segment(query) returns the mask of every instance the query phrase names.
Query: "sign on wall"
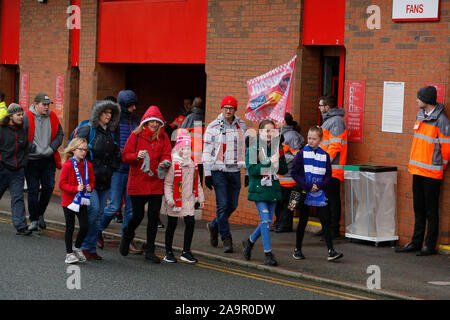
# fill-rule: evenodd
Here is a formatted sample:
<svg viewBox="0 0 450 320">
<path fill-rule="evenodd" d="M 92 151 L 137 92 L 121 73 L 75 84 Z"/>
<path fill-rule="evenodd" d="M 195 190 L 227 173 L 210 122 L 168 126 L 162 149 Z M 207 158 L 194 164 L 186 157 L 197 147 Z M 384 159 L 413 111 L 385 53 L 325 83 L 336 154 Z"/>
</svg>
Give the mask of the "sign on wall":
<svg viewBox="0 0 450 320">
<path fill-rule="evenodd" d="M 20 76 L 20 86 L 19 103 L 22 108 L 26 111 L 29 109 L 29 104 L 28 106 L 29 100 L 29 83 L 30 79 L 28 73 L 21 73 Z"/>
<path fill-rule="evenodd" d="M 402 133 L 403 120 L 404 100 L 404 92 L 405 82 L 398 82 L 384 81 L 383 102 L 382 127 L 382 132 L 387 132 Z"/>
<path fill-rule="evenodd" d="M 346 97 L 347 95 L 346 112 L 346 125 L 348 133 L 348 141 L 353 142 L 363 142 L 363 119 L 364 115 L 365 93 L 365 81 L 358 81 L 348 80 L 346 88 L 347 88 Z"/>
<path fill-rule="evenodd" d="M 64 75 L 58 75 L 56 76 L 55 91 L 54 106 L 54 110 L 58 118 L 62 119 L 63 115 L 64 95 Z"/>
<path fill-rule="evenodd" d="M 392 21 L 435 21 L 439 20 L 439 12 L 440 0 L 393 0 Z"/>
<path fill-rule="evenodd" d="M 437 92 L 437 101 L 438 103 L 445 104 L 445 84 L 441 83 L 425 83 L 424 86 L 433 86 L 436 88 Z"/>
</svg>

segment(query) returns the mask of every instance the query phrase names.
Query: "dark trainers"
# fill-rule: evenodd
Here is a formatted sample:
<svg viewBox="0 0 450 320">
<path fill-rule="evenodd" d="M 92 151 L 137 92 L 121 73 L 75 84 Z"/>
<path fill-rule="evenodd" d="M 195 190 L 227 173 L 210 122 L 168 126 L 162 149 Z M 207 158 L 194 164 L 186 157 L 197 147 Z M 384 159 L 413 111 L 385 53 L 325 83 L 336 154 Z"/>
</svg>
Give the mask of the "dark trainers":
<svg viewBox="0 0 450 320">
<path fill-rule="evenodd" d="M 223 240 L 224 252 L 225 253 L 233 253 L 233 249 L 232 240 L 231 238 L 227 238 Z"/>
<path fill-rule="evenodd" d="M 267 265 L 273 266 L 277 266 L 278 264 L 276 260 L 275 260 L 273 255 L 272 252 L 266 252 L 265 255 L 265 259 L 264 263 Z"/>
<path fill-rule="evenodd" d="M 133 237 L 128 237 L 130 236 L 123 235 L 121 239 L 120 244 L 119 251 L 120 249 L 120 254 L 124 256 L 127 256 L 129 252 L 129 246 L 133 239 Z"/>
<path fill-rule="evenodd" d="M 247 239 L 242 241 L 243 249 L 243 255 L 244 259 L 249 260 L 251 259 L 251 250 L 253 249 L 254 243 L 251 242 L 250 239 Z"/>
<path fill-rule="evenodd" d="M 339 259 L 343 257 L 343 254 L 341 253 L 336 252 L 334 249 L 330 249 L 328 252 L 328 261 L 334 261 Z"/>
<path fill-rule="evenodd" d="M 146 261 L 147 260 L 149 260 L 153 263 L 156 263 L 157 264 L 161 262 L 159 258 L 155 254 L 151 252 L 147 252 L 145 256 Z"/>
<path fill-rule="evenodd" d="M 187 262 L 192 263 L 196 263 L 199 261 L 193 256 L 191 251 L 186 251 L 188 252 L 183 251 L 180 257 L 181 260 Z"/>
<path fill-rule="evenodd" d="M 38 224 L 40 229 L 44 230 L 46 229 L 46 225 L 43 215 L 39 216 Z"/>
<path fill-rule="evenodd" d="M 293 258 L 299 260 L 305 259 L 305 257 L 302 252 L 302 251 L 296 248 L 294 249 Z"/>
<path fill-rule="evenodd" d="M 178 260 L 174 257 L 173 252 L 169 251 L 169 253 L 168 251 L 163 259 L 163 261 L 167 262 L 168 263 L 176 263 L 177 261 Z"/>
<path fill-rule="evenodd" d="M 16 235 L 19 235 L 28 236 L 32 234 L 32 231 L 30 231 L 26 228 L 25 228 L 18 230 L 16 233 Z"/>
<path fill-rule="evenodd" d="M 218 227 L 213 227 L 211 224 L 211 222 L 208 222 L 206 226 L 207 229 L 210 235 L 210 242 L 211 246 L 216 247 L 218 246 Z"/>
</svg>

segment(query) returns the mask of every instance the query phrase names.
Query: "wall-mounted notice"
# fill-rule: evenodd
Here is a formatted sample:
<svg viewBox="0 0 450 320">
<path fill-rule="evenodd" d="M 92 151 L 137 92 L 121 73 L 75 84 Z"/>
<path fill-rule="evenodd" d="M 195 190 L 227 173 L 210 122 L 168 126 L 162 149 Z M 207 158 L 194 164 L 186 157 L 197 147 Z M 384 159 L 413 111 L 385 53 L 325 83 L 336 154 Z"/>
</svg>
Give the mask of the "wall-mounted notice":
<svg viewBox="0 0 450 320">
<path fill-rule="evenodd" d="M 383 103 L 382 126 L 382 132 L 389 132 L 402 133 L 403 120 L 404 98 L 404 82 L 396 82 L 384 81 Z"/>
<path fill-rule="evenodd" d="M 25 110 L 23 111 L 27 111 L 29 107 L 28 105 L 29 101 L 29 86 L 30 78 L 28 73 L 21 73 L 20 76 L 19 98 L 19 102 L 20 106 Z"/>
<path fill-rule="evenodd" d="M 64 94 L 64 75 L 57 75 L 56 78 L 55 83 L 55 87 L 54 110 L 58 117 L 59 117 L 61 121 L 63 116 Z"/>
<path fill-rule="evenodd" d="M 392 21 L 435 21 L 439 20 L 439 14 L 440 0 L 393 0 Z"/>
<path fill-rule="evenodd" d="M 363 142 L 363 125 L 365 90 L 365 81 L 359 81 L 347 80 L 347 93 L 346 116 L 346 125 L 348 133 L 348 141 L 355 142 Z"/>
</svg>

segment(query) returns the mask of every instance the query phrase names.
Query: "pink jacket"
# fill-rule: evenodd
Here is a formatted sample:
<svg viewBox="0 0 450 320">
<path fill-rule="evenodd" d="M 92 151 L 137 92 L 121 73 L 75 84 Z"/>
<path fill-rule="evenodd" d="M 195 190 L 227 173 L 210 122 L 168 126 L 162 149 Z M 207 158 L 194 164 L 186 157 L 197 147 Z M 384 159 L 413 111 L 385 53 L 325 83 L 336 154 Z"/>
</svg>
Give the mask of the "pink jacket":
<svg viewBox="0 0 450 320">
<path fill-rule="evenodd" d="M 166 202 L 174 200 L 174 191 L 173 193 L 174 185 L 174 162 L 179 162 L 183 170 L 182 183 L 183 183 L 182 194 L 182 200 L 183 206 L 181 211 L 174 211 L 173 208 L 167 205 L 167 214 L 170 216 L 182 217 L 187 216 L 194 216 L 194 211 L 195 199 L 193 191 L 193 187 L 195 168 L 193 161 L 192 162 L 189 158 L 189 162 L 184 163 L 180 157 L 174 153 L 172 159 L 172 165 L 166 175 L 164 182 L 164 193 Z M 200 179 L 198 179 L 198 202 L 203 203 L 205 200 L 203 190 L 200 183 Z"/>
</svg>

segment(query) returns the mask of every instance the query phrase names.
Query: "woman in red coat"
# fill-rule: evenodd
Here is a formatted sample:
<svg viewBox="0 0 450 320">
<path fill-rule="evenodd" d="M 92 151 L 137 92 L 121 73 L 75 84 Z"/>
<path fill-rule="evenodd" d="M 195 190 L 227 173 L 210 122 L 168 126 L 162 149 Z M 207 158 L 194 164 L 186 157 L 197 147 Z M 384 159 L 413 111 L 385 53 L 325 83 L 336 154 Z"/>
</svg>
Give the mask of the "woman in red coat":
<svg viewBox="0 0 450 320">
<path fill-rule="evenodd" d="M 147 246 L 145 250 L 146 254 L 145 258 L 155 263 L 159 263 L 160 259 L 154 254 L 155 246 L 154 244 L 157 232 L 157 222 L 164 192 L 164 178 L 167 170 L 171 164 L 171 144 L 169 138 L 163 129 L 165 123 L 162 115 L 157 106 L 150 106 L 142 117 L 140 125 L 135 129 L 129 137 L 122 153 L 122 160 L 130 165 L 130 169 L 128 181 L 127 192 L 131 199 L 133 210 L 133 215 L 127 226 L 124 230 L 120 246 L 120 253 L 124 256 L 128 255 L 129 246 L 135 235 L 135 231 L 143 219 L 144 215 L 145 205 L 148 204 Z"/>
</svg>

